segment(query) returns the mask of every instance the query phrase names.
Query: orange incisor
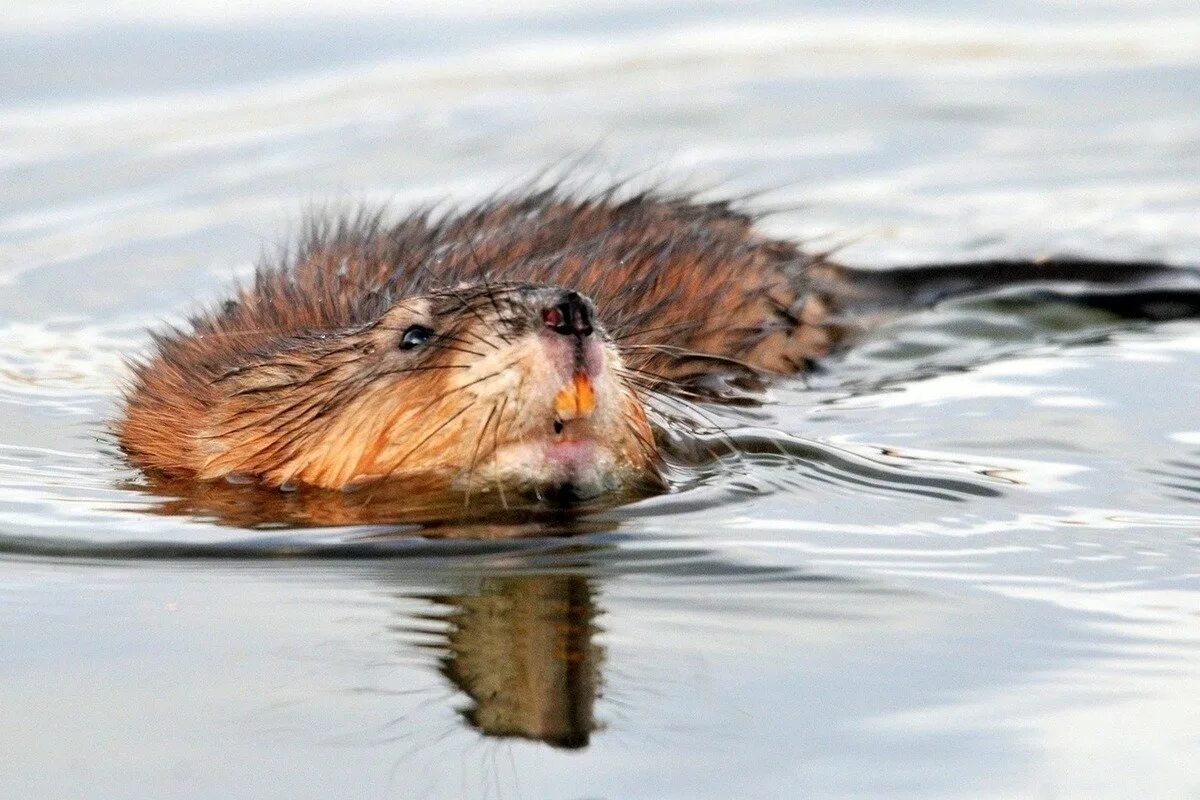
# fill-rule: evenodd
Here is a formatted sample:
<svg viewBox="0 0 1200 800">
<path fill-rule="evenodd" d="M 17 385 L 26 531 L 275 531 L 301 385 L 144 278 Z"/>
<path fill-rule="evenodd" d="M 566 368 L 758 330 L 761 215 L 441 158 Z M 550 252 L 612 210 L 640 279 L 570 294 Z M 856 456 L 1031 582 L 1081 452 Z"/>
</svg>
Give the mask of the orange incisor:
<svg viewBox="0 0 1200 800">
<path fill-rule="evenodd" d="M 595 405 L 595 397 L 593 385 L 588 375 L 578 370 L 572 377 L 571 381 L 563 386 L 558 392 L 555 399 L 555 409 L 557 417 L 562 421 L 566 421 L 590 415 L 594 411 Z"/>
</svg>

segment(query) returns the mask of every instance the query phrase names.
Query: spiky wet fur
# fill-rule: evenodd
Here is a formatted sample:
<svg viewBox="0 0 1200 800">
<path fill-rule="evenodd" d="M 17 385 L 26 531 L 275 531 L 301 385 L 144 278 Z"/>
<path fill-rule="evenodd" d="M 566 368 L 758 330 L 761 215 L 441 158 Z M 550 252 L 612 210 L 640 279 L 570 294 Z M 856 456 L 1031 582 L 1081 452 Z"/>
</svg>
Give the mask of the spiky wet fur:
<svg viewBox="0 0 1200 800">
<path fill-rule="evenodd" d="M 517 362 L 483 362 L 512 344 L 504 326 L 504 297 L 516 287 L 551 286 L 573 289 L 593 299 L 607 342 L 614 385 L 608 388 L 625 420 L 613 456 L 628 473 L 653 472 L 656 455 L 645 407 L 656 396 L 685 392 L 719 368 L 786 374 L 829 352 L 838 335 L 828 318 L 837 268 L 785 241 L 766 239 L 753 229 L 754 218 L 723 203 L 698 203 L 684 197 L 646 193 L 620 198 L 616 189 L 583 197 L 552 189 L 499 197 L 459 212 L 417 211 L 392 224 L 378 212 L 310 220 L 295 254 L 260 265 L 252 282 L 220 307 L 155 337 L 153 354 L 136 364 L 117 433 L 125 451 L 136 466 L 171 477 L 249 479 L 276 486 L 292 482 L 339 489 L 390 477 L 433 488 L 493 463 L 490 481 L 509 481 L 496 455 L 525 412 L 516 398 L 522 387 L 498 377 L 507 370 L 530 368 Z M 394 355 L 397 338 L 411 320 L 432 314 L 438 321 L 437 358 L 417 364 Z M 459 376 L 470 369 L 476 382 L 468 393 Z"/>
</svg>

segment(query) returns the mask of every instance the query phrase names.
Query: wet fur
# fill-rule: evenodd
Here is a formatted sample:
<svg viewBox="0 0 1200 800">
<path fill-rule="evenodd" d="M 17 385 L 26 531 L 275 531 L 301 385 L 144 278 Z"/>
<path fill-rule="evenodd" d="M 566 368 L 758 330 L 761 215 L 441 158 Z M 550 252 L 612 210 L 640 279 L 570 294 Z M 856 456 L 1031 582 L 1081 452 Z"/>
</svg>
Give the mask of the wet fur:
<svg viewBox="0 0 1200 800">
<path fill-rule="evenodd" d="M 195 316 L 187 326 L 156 335 L 153 355 L 135 365 L 117 435 L 134 464 L 163 475 L 207 478 L 248 474 L 278 485 L 292 480 L 336 487 L 355 480 L 354 468 L 381 440 L 377 428 L 388 409 L 372 407 L 371 385 L 389 377 L 357 368 L 366 353 L 389 345 L 388 314 L 406 299 L 440 291 L 446 314 L 457 314 L 465 324 L 494 305 L 497 288 L 513 283 L 571 287 L 592 298 L 624 361 L 624 377 L 636 392 L 678 391 L 721 367 L 784 374 L 830 352 L 838 333 L 827 324 L 831 298 L 812 288 L 815 273 L 827 284 L 836 270 L 787 242 L 764 238 L 753 230 L 753 218 L 722 203 L 697 204 L 686 199 L 644 194 L 617 201 L 612 192 L 584 198 L 545 191 L 493 200 L 458 213 L 416 212 L 390 225 L 378 213 L 312 221 L 296 254 L 259 267 L 252 283 L 215 311 Z M 302 468 L 265 468 L 269 464 L 287 464 L 313 445 L 307 430 L 337 417 L 343 452 L 324 454 L 333 464 L 320 473 Z M 447 379 L 444 372 L 432 368 L 404 375 L 401 391 L 414 397 L 436 397 Z M 451 404 L 429 417 L 435 422 L 452 412 Z M 459 340 L 472 338 L 459 325 Z M 413 440 L 427 431 L 414 428 Z"/>
</svg>

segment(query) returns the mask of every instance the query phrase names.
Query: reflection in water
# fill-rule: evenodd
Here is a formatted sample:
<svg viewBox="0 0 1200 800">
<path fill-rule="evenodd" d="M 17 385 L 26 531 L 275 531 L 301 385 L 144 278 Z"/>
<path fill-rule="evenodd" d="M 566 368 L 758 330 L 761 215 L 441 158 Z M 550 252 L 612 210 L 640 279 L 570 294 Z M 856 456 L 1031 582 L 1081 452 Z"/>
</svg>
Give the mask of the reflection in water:
<svg viewBox="0 0 1200 800">
<path fill-rule="evenodd" d="M 766 610 L 786 617 L 789 636 L 822 635 L 828 624 L 863 623 L 859 601 L 880 591 L 857 581 L 773 565 L 758 565 L 729 560 L 718 552 L 696 548 L 629 548 L 603 544 L 562 544 L 521 553 L 509 550 L 438 575 L 419 567 L 419 579 L 453 587 L 440 592 L 411 591 L 412 565 L 400 559 L 385 579 L 399 619 L 389 630 L 400 640 L 400 659 L 411 646 L 436 656 L 435 667 L 454 693 L 450 696 L 433 695 L 430 701 L 455 706 L 457 719 L 488 739 L 539 741 L 560 749 L 584 749 L 601 725 L 594 711 L 609 671 L 626 680 L 629 673 L 618 673 L 598 639 L 603 630 L 596 622 L 605 612 L 599 601 L 603 576 L 651 573 L 659 577 L 660 601 L 699 580 L 710 586 L 737 587 L 715 607 L 700 612 L 721 631 L 734 631 Z M 638 667 L 633 684 L 644 689 L 648 670 Z M 893 604 L 902 596 L 889 587 L 888 594 Z M 615 702 L 612 684 L 602 694 Z M 413 599 L 426 605 L 418 611 L 411 607 Z M 632 619 L 616 617 L 627 625 Z"/>
<path fill-rule="evenodd" d="M 506 538 L 522 535 L 517 528 L 568 514 L 572 516 L 619 506 L 647 496 L 647 487 L 633 486 L 586 501 L 568 500 L 559 501 L 476 492 L 468 496 L 460 492 L 412 493 L 404 484 L 369 487 L 353 492 L 306 488 L 288 491 L 250 485 L 151 478 L 143 484 L 130 483 L 125 486 L 155 498 L 153 505 L 139 509 L 154 514 L 206 519 L 226 526 L 242 528 L 289 528 L 395 524 L 421 526 L 421 535 L 437 537 Z"/>
<path fill-rule="evenodd" d="M 914 384 L 1025 355 L 1047 346 L 1062 350 L 1111 342 L 1114 336 L 1151 320 L 1190 319 L 1200 314 L 1200 291 L 1195 288 L 1196 277 L 1189 272 L 1172 279 L 1180 285 L 1150 289 L 1119 287 L 1085 289 L 1069 285 L 1014 286 L 1006 290 L 948 300 L 931 309 L 917 310 L 885 323 L 839 359 L 833 367 L 815 376 L 817 387 L 858 397 L 908 389 Z"/>
<path fill-rule="evenodd" d="M 593 640 L 597 611 L 588 579 L 575 575 L 531 575 L 482 578 L 476 592 L 433 596 L 428 599 L 447 610 L 444 619 L 450 628 L 441 649 L 440 668 L 443 675 L 470 698 L 469 705 L 461 710 L 463 718 L 483 735 L 539 740 L 561 748 L 585 748 L 596 725 L 593 710 L 600 683 L 601 648 Z"/>
<path fill-rule="evenodd" d="M 216 481 L 201 482 L 150 477 L 123 486 L 152 500 L 150 504 L 131 508 L 157 515 L 204 519 L 230 527 L 268 529 L 387 524 L 418 526 L 423 537 L 515 538 L 524 535 L 519 529 L 551 520 L 570 519 L 625 506 L 663 493 L 660 484 L 633 485 L 587 500 L 457 492 L 412 492 L 406 484 L 382 484 L 351 492 L 306 488 L 289 491 Z M 926 458 L 875 447 L 873 457 L 832 443 L 804 439 L 770 429 L 743 427 L 710 431 L 678 430 L 659 432 L 669 495 L 688 496 L 691 506 L 736 500 L 738 495 L 759 495 L 781 487 L 787 490 L 819 483 L 882 496 L 901 494 L 959 503 L 969 497 L 997 497 L 1001 486 L 1014 482 L 998 463 Z M 704 498 L 692 490 L 711 486 L 722 492 L 722 498 Z"/>
</svg>

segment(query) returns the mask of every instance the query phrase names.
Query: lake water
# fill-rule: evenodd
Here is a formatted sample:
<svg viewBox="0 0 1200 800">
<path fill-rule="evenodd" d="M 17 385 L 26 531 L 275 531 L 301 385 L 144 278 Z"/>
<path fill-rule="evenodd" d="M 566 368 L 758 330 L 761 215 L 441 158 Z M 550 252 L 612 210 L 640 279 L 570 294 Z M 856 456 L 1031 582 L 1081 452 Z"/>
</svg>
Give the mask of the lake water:
<svg viewBox="0 0 1200 800">
<path fill-rule="evenodd" d="M 749 452 L 697 471 L 672 494 L 580 517 L 470 530 L 488 540 L 435 541 L 408 529 L 244 527 L 144 492 L 105 436 L 123 374 L 122 355 L 146 348 L 146 327 L 179 320 L 293 232 L 304 210 L 324 203 L 474 198 L 580 152 L 594 174 L 634 172 L 719 194 L 762 190 L 768 230 L 841 250 L 847 262 L 884 266 L 936 259 L 1065 253 L 1200 262 L 1200 17 L 1193 1 L 915 5 L 903 12 L 874 4 L 540 2 L 444 9 L 360 0 L 317 6 L 54 1 L 11 4 L 0 23 L 0 606 L 7 623 L 0 630 L 0 797 L 324 798 L 1183 797 L 1200 792 L 1200 322 L 1121 323 L 1065 305 L 958 302 L 896 322 L 812 379 L 774 386 L 762 407 L 719 413 Z"/>
</svg>

